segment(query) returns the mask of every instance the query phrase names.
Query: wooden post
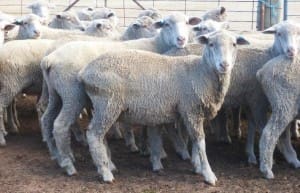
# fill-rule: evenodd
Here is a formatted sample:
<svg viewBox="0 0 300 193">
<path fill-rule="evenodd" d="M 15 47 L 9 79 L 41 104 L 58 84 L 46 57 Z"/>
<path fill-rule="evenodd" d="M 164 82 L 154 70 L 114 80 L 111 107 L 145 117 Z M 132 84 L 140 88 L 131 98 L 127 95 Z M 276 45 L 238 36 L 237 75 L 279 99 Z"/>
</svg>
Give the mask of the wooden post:
<svg viewBox="0 0 300 193">
<path fill-rule="evenodd" d="M 257 12 L 257 30 L 260 31 L 272 26 L 273 25 L 279 22 L 283 19 L 283 1 L 285 0 L 259 0 Z"/>
</svg>

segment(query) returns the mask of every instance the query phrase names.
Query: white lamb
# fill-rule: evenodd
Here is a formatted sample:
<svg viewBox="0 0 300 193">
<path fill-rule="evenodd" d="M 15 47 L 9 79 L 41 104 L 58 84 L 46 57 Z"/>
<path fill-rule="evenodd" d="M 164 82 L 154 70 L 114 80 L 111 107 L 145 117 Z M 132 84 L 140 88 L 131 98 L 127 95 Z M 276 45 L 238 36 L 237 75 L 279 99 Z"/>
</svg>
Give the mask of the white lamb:
<svg viewBox="0 0 300 193">
<path fill-rule="evenodd" d="M 60 166 L 64 168 L 70 176 L 76 173 L 73 160 L 72 152 L 70 146 L 69 130 L 72 125 L 76 124 L 76 120 L 84 107 L 89 107 L 88 99 L 81 85 L 77 80 L 76 76 L 80 69 L 93 60 L 98 56 L 106 51 L 117 49 L 125 49 L 130 48 L 146 50 L 158 53 L 163 53 L 173 47 L 184 48 L 187 44 L 190 24 L 196 24 L 200 22 L 200 18 L 187 18 L 183 13 L 175 13 L 155 23 L 156 28 L 162 29 L 159 34 L 152 38 L 147 38 L 122 42 L 102 42 L 75 42 L 69 43 L 61 47 L 44 58 L 41 64 L 44 76 L 48 86 L 49 94 L 49 102 L 47 109 L 42 118 L 42 131 L 49 134 L 53 130 L 56 146 L 49 137 L 44 138 L 54 145 L 49 146 L 50 155 L 58 159 Z M 65 105 L 59 104 L 59 97 Z M 62 109 L 59 111 L 56 109 Z"/>
<path fill-rule="evenodd" d="M 178 57 L 160 56 L 162 55 L 141 51 L 117 51 L 104 54 L 86 66 L 79 74 L 79 79 L 83 82 L 85 89 L 93 104 L 94 111 L 93 118 L 88 128 L 87 137 L 91 153 L 98 172 L 106 182 L 112 182 L 114 178 L 108 165 L 111 161 L 107 155 L 107 151 L 103 141 L 106 133 L 117 120 L 121 120 L 125 122 L 150 126 L 154 131 L 158 128 L 153 126 L 172 123 L 178 119 L 182 118 L 193 142 L 192 158 L 192 162 L 195 168 L 195 172 L 204 176 L 206 182 L 215 185 L 217 178 L 211 169 L 206 155 L 205 138 L 203 127 L 204 121 L 212 119 L 217 113 L 221 106 L 230 83 L 230 79 L 231 71 L 235 62 L 237 51 L 236 45 L 248 43 L 243 38 L 237 38 L 224 31 L 223 31 L 204 36 L 199 37 L 199 41 L 206 45 L 202 58 L 194 56 Z M 158 148 L 156 154 L 151 156 L 151 161 L 155 164 L 161 165 L 160 160 L 160 148 Z"/>
</svg>

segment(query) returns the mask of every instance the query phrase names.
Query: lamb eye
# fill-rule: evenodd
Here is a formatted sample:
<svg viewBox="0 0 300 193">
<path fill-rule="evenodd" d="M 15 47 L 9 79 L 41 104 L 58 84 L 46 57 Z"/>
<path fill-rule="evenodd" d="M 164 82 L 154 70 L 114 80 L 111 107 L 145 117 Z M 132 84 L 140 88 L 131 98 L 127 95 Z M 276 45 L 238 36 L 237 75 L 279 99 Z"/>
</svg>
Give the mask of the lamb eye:
<svg viewBox="0 0 300 193">
<path fill-rule="evenodd" d="M 281 36 L 281 33 L 279 32 L 276 34 L 279 36 Z"/>
<path fill-rule="evenodd" d="M 233 43 L 233 46 L 236 47 L 236 43 Z"/>
<path fill-rule="evenodd" d="M 210 43 L 209 46 L 212 47 L 213 47 L 213 43 Z"/>
<path fill-rule="evenodd" d="M 169 27 L 171 25 L 168 23 L 163 24 L 167 27 Z"/>
</svg>

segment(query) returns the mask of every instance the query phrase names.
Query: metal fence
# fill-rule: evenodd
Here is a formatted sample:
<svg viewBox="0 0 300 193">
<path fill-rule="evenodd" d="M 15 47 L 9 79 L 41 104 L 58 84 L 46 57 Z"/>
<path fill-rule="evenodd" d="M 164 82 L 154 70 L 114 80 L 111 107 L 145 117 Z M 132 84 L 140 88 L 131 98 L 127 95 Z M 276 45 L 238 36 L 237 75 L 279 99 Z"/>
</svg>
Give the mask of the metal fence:
<svg viewBox="0 0 300 193">
<path fill-rule="evenodd" d="M 163 15 L 171 11 L 182 11 L 191 16 L 201 16 L 206 11 L 217 7 L 218 6 L 222 6 L 226 7 L 228 14 L 228 18 L 231 23 L 231 28 L 235 30 L 256 30 L 257 8 L 258 3 L 265 0 L 168 0 L 170 1 L 162 0 L 140 0 L 138 1 L 143 7 L 148 8 L 152 7 L 161 10 Z M 131 0 L 81 0 L 71 9 L 78 9 L 89 6 L 92 7 L 101 7 L 106 6 L 116 10 L 118 16 L 120 17 L 121 25 L 126 26 L 133 20 L 141 9 L 140 7 Z M 21 15 L 29 13 L 29 10 L 25 7 L 34 0 L 0 0 L 0 10 L 15 15 Z M 288 0 L 287 8 L 288 12 L 287 15 L 289 19 L 300 21 L 300 0 Z M 50 12 L 54 14 L 59 11 L 61 11 L 74 1 L 72 0 L 48 0 L 50 3 L 54 3 L 57 7 Z"/>
</svg>

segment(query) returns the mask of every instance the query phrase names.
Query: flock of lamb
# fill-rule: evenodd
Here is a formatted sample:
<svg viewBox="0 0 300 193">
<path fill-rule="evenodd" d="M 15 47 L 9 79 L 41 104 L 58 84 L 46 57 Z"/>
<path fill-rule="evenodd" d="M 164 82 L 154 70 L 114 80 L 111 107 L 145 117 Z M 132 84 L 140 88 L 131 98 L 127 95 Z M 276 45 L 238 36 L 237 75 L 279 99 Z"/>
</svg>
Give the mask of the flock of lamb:
<svg viewBox="0 0 300 193">
<path fill-rule="evenodd" d="M 300 114 L 300 69 L 299 50 L 300 25 L 291 21 L 283 21 L 267 29 L 262 33 L 249 32 L 240 34 L 229 30 L 230 24 L 226 20 L 226 9 L 222 7 L 210 10 L 200 17 L 189 17 L 178 11 L 162 17 L 158 10 L 150 9 L 142 11 L 135 20 L 121 34 L 117 16 L 113 10 L 106 8 L 86 8 L 81 10 L 58 13 L 52 18 L 48 17 L 50 5 L 41 1 L 37 1 L 28 6 L 33 12 L 18 19 L 1 12 L 0 17 L 1 36 L 0 65 L 0 145 L 6 146 L 5 135 L 9 132 L 18 132 L 19 123 L 15 107 L 16 96 L 22 93 L 39 96 L 37 107 L 43 139 L 47 144 L 51 157 L 70 175 L 76 174 L 75 161 L 71 147 L 71 132 L 81 143 L 87 143 L 98 172 L 106 183 L 114 180 L 113 171 L 117 169 L 112 161 L 106 135 L 109 130 L 117 137 L 124 136 L 126 144 L 133 152 L 149 153 L 154 172 L 163 169 L 161 161 L 166 155 L 162 142 L 161 131 L 166 131 L 177 153 L 184 159 L 191 159 L 195 172 L 203 175 L 207 183 L 215 185 L 217 179 L 209 164 L 206 152 L 204 127 L 209 127 L 215 132 L 219 140 L 230 142 L 227 124 L 229 118 L 228 114 L 232 114 L 234 128 L 237 135 L 241 135 L 239 117 L 242 106 L 248 121 L 247 154 L 249 163 L 258 164 L 254 151 L 254 140 L 256 129 L 260 131 L 259 155 L 260 169 L 266 178 L 274 178 L 272 171 L 274 149 L 276 145 L 287 161 L 296 168 L 300 167 L 300 162 L 291 143 L 290 128 Z M 92 118 L 86 131 L 78 126 L 77 122 L 83 112 Z M 139 135 L 143 143 L 138 147 L 135 141 L 134 127 L 142 130 Z M 192 143 L 192 151 L 188 150 L 188 143 Z"/>
</svg>

